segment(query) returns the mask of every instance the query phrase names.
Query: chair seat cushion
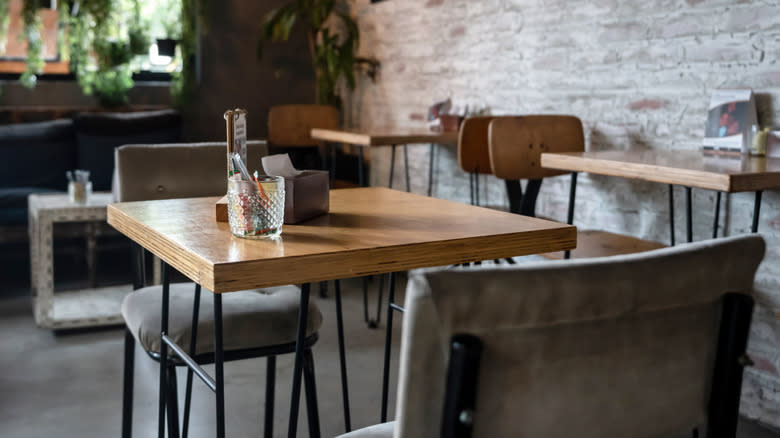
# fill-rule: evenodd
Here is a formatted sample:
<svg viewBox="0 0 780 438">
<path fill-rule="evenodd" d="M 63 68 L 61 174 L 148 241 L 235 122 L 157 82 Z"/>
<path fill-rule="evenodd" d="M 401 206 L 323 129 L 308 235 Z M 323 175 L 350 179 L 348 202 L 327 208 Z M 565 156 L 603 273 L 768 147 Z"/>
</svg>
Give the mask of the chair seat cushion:
<svg viewBox="0 0 780 438">
<path fill-rule="evenodd" d="M 395 426 L 395 422 L 388 422 L 366 427 L 340 436 L 337 438 L 392 438 L 393 436 Z"/>
<path fill-rule="evenodd" d="M 273 346 L 295 342 L 300 295 L 300 288 L 293 286 L 282 286 L 270 288 L 235 292 L 222 294 L 223 344 L 225 351 Z M 160 347 L 162 286 L 151 286 L 129 293 L 122 302 L 121 312 L 128 328 L 146 351 L 159 353 Z M 187 351 L 190 343 L 194 287 L 194 283 L 170 284 L 169 325 L 168 336 Z M 214 341 L 213 294 L 203 288 L 200 304 L 196 354 L 206 354 L 214 351 Z M 322 322 L 322 316 L 315 302 L 311 300 L 309 306 L 307 336 L 316 333 Z"/>
</svg>

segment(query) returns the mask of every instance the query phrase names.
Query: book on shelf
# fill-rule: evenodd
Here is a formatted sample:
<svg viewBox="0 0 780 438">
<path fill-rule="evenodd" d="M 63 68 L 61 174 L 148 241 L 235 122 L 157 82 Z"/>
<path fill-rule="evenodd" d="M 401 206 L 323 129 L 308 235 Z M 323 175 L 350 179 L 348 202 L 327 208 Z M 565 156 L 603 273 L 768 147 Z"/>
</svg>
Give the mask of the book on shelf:
<svg viewBox="0 0 780 438">
<path fill-rule="evenodd" d="M 757 115 L 755 99 L 751 89 L 717 89 L 713 91 L 708 111 L 703 142 L 703 149 L 708 152 L 731 153 L 741 153 L 748 154 L 752 145 L 752 138 L 757 127 Z"/>
</svg>

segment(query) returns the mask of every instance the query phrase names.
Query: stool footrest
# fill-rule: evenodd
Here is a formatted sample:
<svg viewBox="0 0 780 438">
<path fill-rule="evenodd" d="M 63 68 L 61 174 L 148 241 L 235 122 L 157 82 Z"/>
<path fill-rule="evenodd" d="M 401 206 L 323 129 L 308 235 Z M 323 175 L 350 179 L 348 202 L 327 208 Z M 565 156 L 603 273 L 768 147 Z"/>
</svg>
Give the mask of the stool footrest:
<svg viewBox="0 0 780 438">
<path fill-rule="evenodd" d="M 217 385 L 214 379 L 209 375 L 206 372 L 198 363 L 183 350 L 170 338 L 166 335 L 162 335 L 162 339 L 182 361 L 187 366 L 213 391 L 216 392 Z"/>
</svg>

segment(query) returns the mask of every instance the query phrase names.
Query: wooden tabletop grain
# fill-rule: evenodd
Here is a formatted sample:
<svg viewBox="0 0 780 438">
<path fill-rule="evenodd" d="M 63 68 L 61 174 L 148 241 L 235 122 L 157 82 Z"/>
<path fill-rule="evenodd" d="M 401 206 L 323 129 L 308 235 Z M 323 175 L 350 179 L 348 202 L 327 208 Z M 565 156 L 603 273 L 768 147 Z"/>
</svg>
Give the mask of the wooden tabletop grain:
<svg viewBox="0 0 780 438">
<path fill-rule="evenodd" d="M 296 225 L 285 225 L 279 240 L 252 240 L 237 238 L 230 234 L 228 224 L 214 221 L 214 204 L 218 198 L 196 198 L 111 204 L 108 208 L 108 223 L 194 281 L 216 293 L 287 284 L 294 284 L 400 271 L 411 269 L 573 249 L 576 245 L 576 228 L 568 225 L 384 188 L 358 188 L 331 191 L 330 214 Z"/>
<path fill-rule="evenodd" d="M 546 168 L 609 175 L 728 192 L 756 191 L 780 187 L 780 159 L 750 156 L 730 156 L 705 154 L 699 151 L 647 150 L 630 150 L 624 151 L 614 150 L 570 153 L 543 153 L 541 159 L 541 165 Z"/>
<path fill-rule="evenodd" d="M 454 131 L 440 132 L 423 129 L 385 128 L 374 128 L 372 129 L 311 129 L 311 137 L 317 140 L 344 143 L 360 146 L 377 146 L 400 145 L 419 143 L 452 144 L 456 144 L 458 140 L 458 132 Z"/>
</svg>

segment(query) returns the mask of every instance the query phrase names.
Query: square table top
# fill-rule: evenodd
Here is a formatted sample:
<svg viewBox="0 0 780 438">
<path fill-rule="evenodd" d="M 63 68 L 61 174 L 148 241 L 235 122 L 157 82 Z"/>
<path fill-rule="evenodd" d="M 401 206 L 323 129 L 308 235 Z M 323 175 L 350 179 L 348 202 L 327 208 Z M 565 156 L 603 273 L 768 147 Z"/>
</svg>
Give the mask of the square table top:
<svg viewBox="0 0 780 438">
<path fill-rule="evenodd" d="M 330 193 L 330 213 L 297 225 L 285 225 L 279 240 L 249 240 L 232 236 L 227 223 L 215 221 L 214 204 L 219 197 L 149 201 L 112 204 L 108 208 L 108 223 L 194 281 L 216 293 L 287 284 L 295 284 L 401 271 L 411 269 L 573 249 L 576 245 L 576 228 L 570 225 L 383 188 L 334 189 Z"/>
<path fill-rule="evenodd" d="M 55 210 L 63 212 L 72 212 L 81 213 L 88 210 L 96 212 L 102 212 L 105 218 L 105 210 L 107 205 L 113 202 L 113 196 L 111 192 L 94 192 L 90 194 L 89 202 L 83 203 L 77 203 L 71 202 L 68 193 L 37 193 L 28 195 L 28 209 L 32 211 L 46 211 Z"/>
<path fill-rule="evenodd" d="M 742 155 L 738 156 L 707 154 L 699 151 L 651 150 L 611 150 L 567 153 L 543 153 L 541 157 L 541 165 L 546 168 L 570 171 L 584 172 L 644 180 L 728 192 L 756 191 L 780 187 L 780 159 Z"/>
<path fill-rule="evenodd" d="M 311 130 L 311 137 L 317 140 L 345 143 L 360 146 L 377 146 L 400 145 L 419 143 L 452 144 L 456 144 L 458 140 L 458 131 L 432 131 L 428 129 L 412 128 L 387 128 L 353 129 L 349 128 L 341 129 L 316 129 Z"/>
</svg>

